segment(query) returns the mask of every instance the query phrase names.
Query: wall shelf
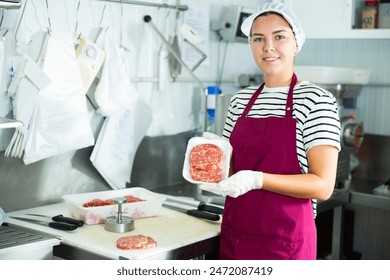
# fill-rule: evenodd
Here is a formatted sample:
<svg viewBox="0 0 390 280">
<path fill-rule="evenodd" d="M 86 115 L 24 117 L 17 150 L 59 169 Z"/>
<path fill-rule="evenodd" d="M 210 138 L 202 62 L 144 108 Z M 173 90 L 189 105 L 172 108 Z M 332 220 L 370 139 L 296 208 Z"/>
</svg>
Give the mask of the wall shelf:
<svg viewBox="0 0 390 280">
<path fill-rule="evenodd" d="M 356 26 L 360 26 L 360 13 L 362 6 L 365 3 L 361 0 L 324 0 L 320 1 L 304 0 L 286 0 L 285 2 L 293 8 L 302 24 L 308 39 L 390 39 L 390 29 L 363 29 L 353 28 Z"/>
</svg>

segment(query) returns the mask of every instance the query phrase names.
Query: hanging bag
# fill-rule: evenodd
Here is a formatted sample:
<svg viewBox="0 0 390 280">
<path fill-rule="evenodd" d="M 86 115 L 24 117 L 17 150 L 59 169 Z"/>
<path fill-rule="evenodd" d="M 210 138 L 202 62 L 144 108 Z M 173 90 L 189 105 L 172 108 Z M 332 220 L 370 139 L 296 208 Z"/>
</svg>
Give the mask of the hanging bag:
<svg viewBox="0 0 390 280">
<path fill-rule="evenodd" d="M 80 73 L 80 68 L 76 57 L 72 34 L 68 33 L 51 33 L 48 39 L 45 56 L 43 61 L 42 68 L 51 81 L 51 82 L 44 90 L 40 91 L 31 126 L 28 132 L 25 153 L 23 159 L 26 165 L 40 160 L 67 152 L 90 146 L 94 144 L 94 139 L 88 115 L 86 99 Z"/>
</svg>

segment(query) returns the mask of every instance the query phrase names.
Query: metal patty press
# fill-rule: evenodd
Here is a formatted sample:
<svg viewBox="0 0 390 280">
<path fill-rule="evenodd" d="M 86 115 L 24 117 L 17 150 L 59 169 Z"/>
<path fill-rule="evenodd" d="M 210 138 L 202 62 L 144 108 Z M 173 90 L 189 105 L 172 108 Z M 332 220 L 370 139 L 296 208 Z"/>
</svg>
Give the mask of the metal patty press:
<svg viewBox="0 0 390 280">
<path fill-rule="evenodd" d="M 127 202 L 127 199 L 124 197 L 120 197 L 116 198 L 113 198 L 114 202 L 118 204 L 118 208 L 117 215 L 115 216 L 111 216 L 105 219 L 104 229 L 111 232 L 122 233 L 134 230 L 134 221 L 131 217 L 127 216 L 123 216 L 122 208 L 122 204 Z"/>
</svg>

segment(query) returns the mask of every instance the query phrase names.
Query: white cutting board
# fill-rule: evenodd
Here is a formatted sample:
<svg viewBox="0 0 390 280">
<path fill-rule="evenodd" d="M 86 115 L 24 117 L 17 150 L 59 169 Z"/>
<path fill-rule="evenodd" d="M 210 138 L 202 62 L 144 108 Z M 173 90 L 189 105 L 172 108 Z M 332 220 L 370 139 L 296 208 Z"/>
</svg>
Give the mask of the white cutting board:
<svg viewBox="0 0 390 280">
<path fill-rule="evenodd" d="M 14 219 L 7 217 L 6 222 L 42 231 L 60 237 L 63 243 L 69 245 L 95 253 L 113 259 L 125 258 L 138 260 L 155 258 L 165 254 L 172 250 L 220 235 L 220 222 L 213 222 L 193 217 L 183 213 L 168 209 L 163 208 L 159 216 L 140 219 L 135 220 L 135 230 L 127 233 L 113 233 L 105 230 L 103 225 L 86 225 L 74 231 L 63 231 Z M 149 249 L 135 250 L 121 250 L 116 247 L 116 240 L 121 237 L 135 234 L 141 234 L 150 236 L 157 241 L 157 247 Z M 42 214 L 52 216 L 62 214 L 65 216 L 69 216 L 65 203 L 60 203 L 39 207 L 33 208 L 7 213 L 7 216 L 22 216 L 27 213 Z"/>
</svg>

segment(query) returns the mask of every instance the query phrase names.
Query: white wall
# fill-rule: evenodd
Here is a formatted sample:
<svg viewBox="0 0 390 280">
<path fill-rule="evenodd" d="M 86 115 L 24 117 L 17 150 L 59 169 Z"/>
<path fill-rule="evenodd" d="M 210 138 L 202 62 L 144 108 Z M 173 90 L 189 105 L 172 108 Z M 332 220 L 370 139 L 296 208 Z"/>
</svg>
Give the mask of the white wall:
<svg viewBox="0 0 390 280">
<path fill-rule="evenodd" d="M 161 41 L 143 20 L 145 14 L 151 15 L 155 24 L 164 34 L 167 39 L 172 37 L 175 31 L 176 15 L 174 10 L 126 4 L 122 4 L 90 0 L 48 0 L 49 8 L 47 9 L 45 0 L 29 0 L 16 37 L 19 43 L 28 43 L 31 35 L 40 30 L 46 30 L 50 18 L 52 32 L 76 32 L 88 37 L 92 29 L 101 26 L 111 26 L 116 34 L 117 42 L 129 50 L 126 55 L 130 78 L 135 84 L 142 97 L 153 109 L 155 116 L 152 126 L 148 131 L 148 135 L 172 134 L 201 127 L 203 117 L 199 101 L 199 93 L 193 90 L 198 88 L 183 68 L 178 80 L 174 84 L 168 76 L 159 74 L 159 55 L 162 45 Z M 389 84 L 390 70 L 390 39 L 370 40 L 366 39 L 352 40 L 309 40 L 297 58 L 297 64 L 366 68 L 372 70 L 371 84 Z M 375 134 L 390 135 L 390 124 L 386 115 L 386 104 L 390 102 L 389 86 L 366 86 L 358 99 L 357 109 L 353 111 L 364 121 L 366 132 Z M 226 47 L 226 59 L 223 70 L 222 91 L 226 94 L 232 94 L 238 89 L 234 81 L 240 73 L 255 74 L 259 72 L 253 61 L 248 45 L 244 43 L 229 43 Z M 225 48 L 225 42 L 219 42 L 215 32 L 209 32 L 209 48 L 205 51 L 208 58 L 194 73 L 206 86 L 217 84 Z M 209 7 L 210 19 L 219 19 L 222 6 L 234 4 L 254 8 L 266 1 L 243 0 L 238 3 L 234 0 L 211 0 L 182 0 L 181 4 L 191 7 Z M 11 31 L 15 31 L 15 21 L 20 11 L 6 11 L 3 26 L 8 26 Z M 174 0 L 167 1 L 152 0 L 148 2 L 176 4 Z M 177 19 L 177 27 L 183 23 L 185 12 Z M 139 82 L 146 77 L 147 82 Z M 80 2 L 79 11 L 76 9 Z"/>
</svg>

